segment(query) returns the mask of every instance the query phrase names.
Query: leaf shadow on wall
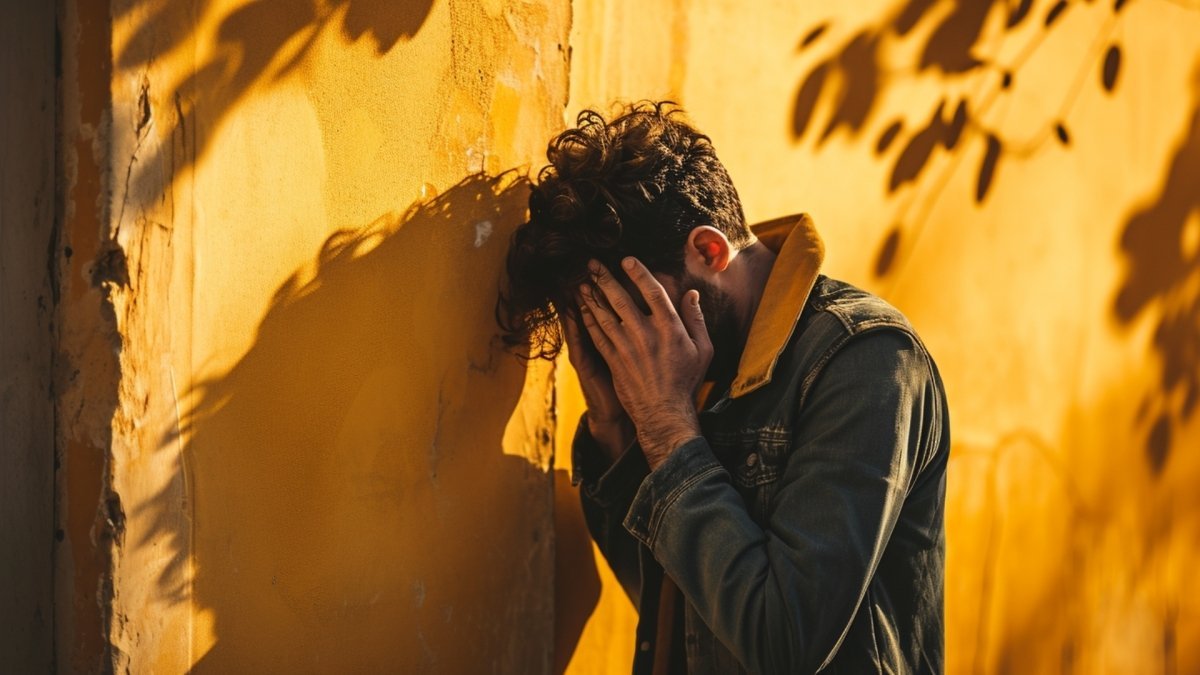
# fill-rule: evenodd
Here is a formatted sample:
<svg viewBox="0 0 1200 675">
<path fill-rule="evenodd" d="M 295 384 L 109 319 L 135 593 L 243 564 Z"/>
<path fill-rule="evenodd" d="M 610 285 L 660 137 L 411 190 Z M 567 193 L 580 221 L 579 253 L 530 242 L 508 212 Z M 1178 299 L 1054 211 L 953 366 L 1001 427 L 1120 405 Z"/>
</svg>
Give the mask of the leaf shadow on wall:
<svg viewBox="0 0 1200 675">
<path fill-rule="evenodd" d="M 1113 312 L 1122 325 L 1128 326 L 1147 313 L 1155 315 L 1152 346 L 1159 359 L 1160 386 L 1149 391 L 1140 402 L 1137 421 L 1147 425 L 1146 458 L 1157 475 L 1168 461 L 1174 432 L 1195 414 L 1200 398 L 1200 64 L 1198 60 L 1193 87 L 1195 105 L 1181 141 L 1170 160 L 1161 190 L 1149 204 L 1133 213 L 1123 228 L 1118 249 L 1126 265 L 1126 275 L 1114 298 Z"/>
<path fill-rule="evenodd" d="M 1111 299 L 1089 311 L 1088 323 L 1104 325 L 1111 316 L 1125 329 L 1151 324 L 1155 378 L 1142 385 L 1085 392 L 1088 409 L 1138 412 L 1136 424 L 1113 431 L 1112 449 L 1130 456 L 1092 459 L 1093 446 L 1076 445 L 1080 461 L 1118 461 L 1104 472 L 1107 489 L 1092 493 L 1092 468 L 1067 465 L 1059 439 L 1047 440 L 1031 429 L 970 449 L 971 438 L 957 440 L 951 458 L 959 463 L 947 509 L 960 521 L 947 526 L 952 544 L 947 617 L 952 659 L 973 672 L 1016 672 L 1036 666 L 1070 672 L 1112 656 L 1095 653 L 1099 603 L 1116 612 L 1133 612 L 1147 647 L 1139 656 L 1154 668 L 1159 645 L 1166 673 L 1185 650 L 1178 647 L 1176 622 L 1188 597 L 1159 600 L 1144 588 L 1178 589 L 1168 574 L 1180 554 L 1175 538 L 1194 506 L 1169 485 L 1162 491 L 1139 491 L 1140 459 L 1157 476 L 1191 450 L 1182 434 L 1200 406 L 1200 77 L 1199 62 L 1191 101 L 1175 100 L 1191 109 L 1179 143 L 1150 171 L 1154 192 L 1126 217 L 1114 247 L 1126 266 Z M 1123 40 L 1126 3 L 1013 0 L 1009 2 L 900 0 L 881 22 L 837 37 L 834 23 L 821 23 L 802 31 L 797 56 L 807 64 L 797 84 L 788 136 L 797 145 L 816 150 L 840 133 L 885 171 L 875 194 L 896 201 L 897 222 L 877 243 L 874 271 L 881 282 L 896 283 L 923 229 L 955 171 L 970 174 L 975 204 L 984 209 L 997 198 L 996 178 L 1037 154 L 1113 147 L 1113 138 L 1075 135 L 1069 124 L 1078 92 L 1090 90 L 1112 98 L 1136 95 L 1123 79 L 1159 74 L 1151 63 L 1123 72 L 1128 55 Z M 1075 36 L 1077 62 L 1060 57 L 1043 67 L 1063 83 L 1059 91 L 1043 86 L 1038 101 L 1014 97 L 1030 79 L 1031 57 L 1047 37 L 1088 24 L 1064 19 L 1081 12 L 1093 13 L 1088 35 Z M 988 122 L 1005 119 L 1002 104 L 1035 106 L 1042 125 L 1021 137 Z M 1174 118 L 1179 108 L 1133 105 L 1138 125 Z M 1140 500 L 1133 519 L 1120 510 L 1131 497 Z M 1111 581 L 1125 576 L 1136 590 L 1113 590 Z M 1102 548 L 1106 539 L 1121 549 L 1119 557 Z M 1065 425 L 1078 424 L 1073 409 L 1062 417 Z M 931 255 L 970 255 L 971 251 L 937 251 Z M 999 199 L 1021 200 L 1014 190 Z M 896 87 L 920 79 L 920 87 Z M 992 48 L 1010 38 L 1009 49 Z M 1106 587 L 1097 601 L 1097 582 Z M 1079 107 L 1079 118 L 1094 113 Z M 965 226 L 948 218 L 937 222 Z"/>
<path fill-rule="evenodd" d="M 527 458 L 503 454 L 502 440 L 513 421 L 523 424 L 518 405 L 527 374 L 523 363 L 502 349 L 492 313 L 507 239 L 525 213 L 528 182 L 511 176 L 470 176 L 439 196 L 359 230 L 339 231 L 327 239 L 311 272 L 300 270 L 278 289 L 247 352 L 228 370 L 194 385 L 177 434 L 163 444 L 183 443 L 184 471 L 145 508 L 156 521 L 137 545 L 168 547 L 173 563 L 159 578 L 162 592 L 210 617 L 215 643 L 197 665 L 197 670 L 308 669 L 330 662 L 340 669 L 469 672 L 493 660 L 512 673 L 551 658 L 545 642 L 529 638 L 528 631 L 551 631 L 554 539 L 550 514 L 554 480 Z M 548 448 L 549 429 L 524 427 L 511 432 Z M 181 494 L 195 520 L 181 528 L 178 515 Z M 196 569 L 189 587 L 185 577 L 188 565 Z"/>
<path fill-rule="evenodd" d="M 894 196 L 908 183 L 916 188 L 899 210 L 899 218 L 878 244 L 874 268 L 877 278 L 895 277 L 907 259 L 935 203 L 972 142 L 978 143 L 974 200 L 983 204 L 991 191 L 997 171 L 1007 163 L 1036 154 L 1049 141 L 1068 151 L 1080 143 L 1104 143 L 1105 139 L 1074 139 L 1065 121 L 1081 89 L 1089 83 L 1111 96 L 1119 95 L 1124 51 L 1116 40 L 1126 3 L 1119 0 L 1105 6 L 1074 6 L 1062 0 L 1046 5 L 1038 15 L 1033 0 L 1015 2 L 956 0 L 949 8 L 932 0 L 904 0 L 885 19 L 817 56 L 801 79 L 793 106 L 791 137 L 796 143 L 811 138 L 818 148 L 840 129 L 854 136 L 868 132 L 887 90 L 905 78 L 933 72 L 944 82 L 943 92 L 930 100 L 931 112 L 920 127 L 909 130 L 900 116 L 883 124 L 874 145 L 874 155 L 891 166 L 885 192 Z M 1162 471 L 1176 430 L 1194 415 L 1200 399 L 1200 291 L 1200 192 L 1194 187 L 1200 171 L 1200 113 L 1194 113 L 1183 143 L 1163 171 L 1164 185 L 1154 202 L 1130 217 L 1118 245 L 1129 271 L 1114 300 L 1113 314 L 1126 327 L 1154 306 L 1163 308 L 1154 331 L 1153 347 L 1162 361 L 1160 386 L 1149 391 L 1140 403 L 1138 422 L 1147 426 L 1145 456 L 1154 473 Z M 986 123 L 988 111 L 1013 93 L 1028 62 L 1053 31 L 1074 30 L 1063 18 L 1070 11 L 1107 12 L 1076 70 L 1065 67 L 1061 99 L 1056 109 L 1047 110 L 1041 130 L 1027 138 L 1012 138 Z M 1036 19 L 1041 24 L 1025 44 L 1003 62 L 980 47 L 990 12 L 1004 12 L 1003 39 Z M 831 24 L 822 23 L 806 30 L 797 47 L 803 56 L 824 48 Z M 887 47 L 924 34 L 914 50 L 912 63 L 886 63 Z M 830 103 L 825 119 L 818 114 L 822 99 Z M 936 160 L 939 149 L 948 155 L 946 160 Z"/>
<path fill-rule="evenodd" d="M 891 167 L 886 186 L 887 195 L 897 195 L 905 185 L 919 185 L 927 171 L 936 175 L 917 188 L 921 198 L 912 197 L 878 246 L 874 272 L 880 278 L 895 273 L 913 247 L 932 206 L 965 156 L 981 150 L 975 172 L 974 202 L 984 204 L 994 184 L 998 169 L 1009 161 L 1037 153 L 1048 140 L 1067 148 L 1073 143 L 1065 119 L 1088 76 L 1111 94 L 1117 85 L 1122 49 L 1111 38 L 1125 3 L 1120 0 L 1111 4 L 1111 14 L 1103 23 L 1092 51 L 1084 56 L 1078 69 L 1064 68 L 1063 98 L 1056 109 L 1047 111 L 1043 126 L 1029 137 L 1013 138 L 989 124 L 989 111 L 1014 93 L 1022 68 L 1054 31 L 1064 30 L 1062 20 L 1070 5 L 1060 0 L 1036 16 L 1033 0 L 955 0 L 949 7 L 934 0 L 906 0 L 895 5 L 891 13 L 830 50 L 826 45 L 832 23 L 820 23 L 804 31 L 797 50 L 813 63 L 802 76 L 793 104 L 790 136 L 797 144 L 811 138 L 818 149 L 840 130 L 854 137 L 880 127 L 874 145 L 874 156 Z M 911 129 L 901 115 L 880 126 L 873 123 L 880 104 L 897 84 L 934 74 L 942 84 L 940 93 L 928 100 L 928 113 Z M 981 47 L 991 13 L 1003 12 L 1002 43 L 1036 20 L 1041 24 L 1015 56 L 1001 60 Z M 889 62 L 897 45 L 905 45 L 912 62 Z M 818 113 L 825 101 L 831 109 L 823 120 Z M 949 156 L 948 161 L 936 161 L 941 150 Z M 909 50 L 906 42 L 920 40 Z"/>
<path fill-rule="evenodd" d="M 157 195 L 170 186 L 178 172 L 205 159 L 214 131 L 255 86 L 280 82 L 292 74 L 312 55 L 321 34 L 333 28 L 348 42 L 367 41 L 381 58 L 399 43 L 413 38 L 421 29 L 431 12 L 434 0 L 409 0 L 397 3 L 386 0 L 251 0 L 220 19 L 212 44 L 195 51 L 210 55 L 196 65 L 190 76 L 174 84 L 168 92 L 150 92 L 150 79 L 143 74 L 136 131 L 139 147 L 155 124 L 167 124 L 170 129 L 157 132 L 175 142 L 157 146 L 151 151 L 131 158 L 127 190 L 134 195 Z M 114 9 L 119 20 L 137 17 L 131 36 L 114 56 L 115 66 L 127 73 L 148 72 L 155 61 L 195 38 L 195 28 L 211 13 L 220 10 L 215 0 L 197 0 L 187 3 L 134 0 Z M 157 109 L 172 105 L 171 111 Z M 197 125 L 206 128 L 197 134 Z"/>
</svg>

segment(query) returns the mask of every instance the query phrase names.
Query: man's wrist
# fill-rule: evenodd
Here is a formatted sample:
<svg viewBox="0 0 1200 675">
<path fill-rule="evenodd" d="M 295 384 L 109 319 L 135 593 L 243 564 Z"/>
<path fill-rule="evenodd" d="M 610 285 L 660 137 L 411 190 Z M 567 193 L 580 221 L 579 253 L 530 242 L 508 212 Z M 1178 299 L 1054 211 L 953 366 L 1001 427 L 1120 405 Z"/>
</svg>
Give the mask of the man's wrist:
<svg viewBox="0 0 1200 675">
<path fill-rule="evenodd" d="M 656 424 L 643 431 L 639 429 L 638 438 L 651 470 L 655 469 L 667 459 L 673 451 L 688 441 L 702 435 L 699 424 L 693 411 L 688 414 L 665 416 L 659 419 Z"/>
</svg>

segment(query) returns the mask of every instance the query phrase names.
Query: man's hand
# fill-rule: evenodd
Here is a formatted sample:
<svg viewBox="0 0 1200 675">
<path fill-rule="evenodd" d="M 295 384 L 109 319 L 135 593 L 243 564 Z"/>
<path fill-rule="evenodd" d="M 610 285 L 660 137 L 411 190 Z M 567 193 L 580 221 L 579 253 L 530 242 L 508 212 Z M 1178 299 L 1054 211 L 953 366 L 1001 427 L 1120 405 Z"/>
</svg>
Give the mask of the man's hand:
<svg viewBox="0 0 1200 675">
<path fill-rule="evenodd" d="M 700 435 L 694 400 L 695 393 L 710 363 L 713 352 L 699 304 L 699 292 L 691 289 L 683 296 L 681 320 L 663 287 L 642 263 L 633 258 L 625 258 L 623 265 L 650 309 L 650 316 L 645 315 L 607 268 L 593 260 L 590 266 L 595 281 L 607 301 L 607 305 L 598 301 L 590 286 L 582 286 L 580 307 L 584 324 L 595 346 L 610 368 L 615 395 L 631 419 L 651 470 L 658 467 L 671 452 L 685 441 Z"/>
<path fill-rule="evenodd" d="M 589 432 L 605 452 L 609 459 L 615 462 L 623 451 L 632 443 L 635 434 L 633 424 L 617 397 L 609 371 L 597 352 L 585 343 L 577 320 L 560 312 L 560 323 L 567 345 L 569 361 L 576 372 L 587 407 L 587 422 Z"/>
</svg>

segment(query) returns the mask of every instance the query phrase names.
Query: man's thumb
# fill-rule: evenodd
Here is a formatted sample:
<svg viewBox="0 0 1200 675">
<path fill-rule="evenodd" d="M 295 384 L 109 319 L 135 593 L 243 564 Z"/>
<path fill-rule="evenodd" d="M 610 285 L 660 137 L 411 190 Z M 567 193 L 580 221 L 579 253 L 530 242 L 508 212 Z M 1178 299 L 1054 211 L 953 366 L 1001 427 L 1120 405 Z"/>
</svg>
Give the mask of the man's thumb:
<svg viewBox="0 0 1200 675">
<path fill-rule="evenodd" d="M 703 315 L 700 305 L 700 295 L 698 290 L 692 289 L 685 294 L 684 301 L 684 324 L 691 338 L 698 342 L 707 342 L 708 338 Z"/>
</svg>

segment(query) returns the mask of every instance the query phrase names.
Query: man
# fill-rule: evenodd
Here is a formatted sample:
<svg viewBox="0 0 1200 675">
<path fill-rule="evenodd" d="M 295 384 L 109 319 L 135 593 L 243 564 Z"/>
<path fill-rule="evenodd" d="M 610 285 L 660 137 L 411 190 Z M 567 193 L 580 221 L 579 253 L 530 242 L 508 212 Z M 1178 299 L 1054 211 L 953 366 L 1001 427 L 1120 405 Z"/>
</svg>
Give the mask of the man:
<svg viewBox="0 0 1200 675">
<path fill-rule="evenodd" d="M 575 474 L 589 530 L 639 611 L 634 673 L 941 672 L 943 664 L 943 512 L 949 431 L 944 389 L 935 365 L 909 323 L 896 309 L 867 293 L 818 273 L 824 249 L 810 219 L 802 215 L 747 228 L 736 191 L 707 138 L 682 121 L 671 104 L 640 103 L 609 121 L 591 110 L 549 144 L 547 166 L 532 189 L 529 220 L 515 231 L 507 263 L 508 283 L 497 310 L 509 344 L 532 346 L 534 356 L 553 358 L 565 341 L 588 406 L 574 441 Z"/>
</svg>

